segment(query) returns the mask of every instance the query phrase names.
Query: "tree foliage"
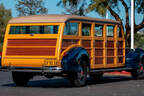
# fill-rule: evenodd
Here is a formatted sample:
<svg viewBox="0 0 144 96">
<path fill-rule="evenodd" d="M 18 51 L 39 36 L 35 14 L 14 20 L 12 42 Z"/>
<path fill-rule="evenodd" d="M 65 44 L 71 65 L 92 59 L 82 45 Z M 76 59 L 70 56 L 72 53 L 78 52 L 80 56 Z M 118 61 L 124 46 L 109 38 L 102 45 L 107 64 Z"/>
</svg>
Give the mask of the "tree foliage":
<svg viewBox="0 0 144 96">
<path fill-rule="evenodd" d="M 87 7 L 87 9 L 85 6 L 83 10 L 87 12 L 91 12 L 94 11 L 98 13 L 102 16 L 105 16 L 106 12 L 109 11 L 111 15 L 112 16 L 116 19 L 114 20 L 120 21 L 123 31 L 125 28 L 126 34 L 126 39 L 129 43 L 130 45 L 130 28 L 131 30 L 130 21 L 130 0 L 89 0 L 90 2 L 90 3 Z M 140 14 L 144 14 L 144 0 L 135 0 L 135 4 L 136 6 L 135 11 Z M 81 4 L 77 2 L 81 2 L 82 3 L 86 1 L 80 0 L 61 0 L 62 4 L 63 3 L 65 9 L 65 6 L 71 6 L 79 4 Z M 135 23 L 135 31 L 134 29 L 135 33 L 136 33 L 144 27 L 144 17 L 143 15 L 143 20 L 138 24 Z M 121 10 L 121 8 L 124 8 L 124 12 L 122 13 L 125 13 L 125 20 L 123 20 L 121 15 L 119 13 Z"/>
<path fill-rule="evenodd" d="M 42 14 L 47 14 L 48 11 L 47 8 L 44 7 L 44 3 L 43 0 L 15 0 L 17 1 L 16 5 L 16 9 L 18 12 L 20 17 L 21 16 L 35 15 Z"/>
<path fill-rule="evenodd" d="M 143 48 L 144 50 L 144 35 L 138 34 L 136 33 L 134 37 L 135 48 Z"/>
<path fill-rule="evenodd" d="M 66 10 L 62 13 L 67 14 L 78 15 L 83 16 L 87 13 L 85 11 L 86 5 L 87 5 L 86 0 L 60 0 L 57 4 L 57 6 L 60 6 L 64 8 Z"/>
<path fill-rule="evenodd" d="M 144 0 L 136 0 L 135 3 L 136 1 L 136 6 L 137 12 L 143 14 L 144 12 Z"/>
<path fill-rule="evenodd" d="M 11 10 L 5 9 L 4 5 L 2 4 L 0 4 L 0 40 L 2 44 L 5 32 L 6 26 L 9 20 L 12 16 L 11 14 Z M 0 43 L 0 45 L 1 45 L 1 44 Z"/>
</svg>

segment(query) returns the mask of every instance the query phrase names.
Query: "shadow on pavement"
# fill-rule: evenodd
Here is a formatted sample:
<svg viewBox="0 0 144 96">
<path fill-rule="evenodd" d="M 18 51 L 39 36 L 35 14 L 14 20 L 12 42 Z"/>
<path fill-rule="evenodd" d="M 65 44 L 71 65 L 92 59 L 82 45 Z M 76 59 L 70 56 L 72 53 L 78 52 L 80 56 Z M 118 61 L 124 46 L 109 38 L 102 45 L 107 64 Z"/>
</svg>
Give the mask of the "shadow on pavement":
<svg viewBox="0 0 144 96">
<path fill-rule="evenodd" d="M 31 80 L 26 87 L 33 87 L 48 88 L 72 88 L 72 86 L 69 81 L 69 80 L 61 78 L 55 78 L 57 79 L 53 78 L 55 79 L 40 80 Z M 119 82 L 127 81 L 132 80 L 132 78 L 128 76 L 105 76 L 99 81 L 97 81 L 90 78 L 88 78 L 87 82 L 87 86 L 95 85 L 100 84 L 112 83 Z M 14 87 L 15 87 L 17 86 L 13 83 L 9 84 L 5 84 L 1 86 Z"/>
</svg>

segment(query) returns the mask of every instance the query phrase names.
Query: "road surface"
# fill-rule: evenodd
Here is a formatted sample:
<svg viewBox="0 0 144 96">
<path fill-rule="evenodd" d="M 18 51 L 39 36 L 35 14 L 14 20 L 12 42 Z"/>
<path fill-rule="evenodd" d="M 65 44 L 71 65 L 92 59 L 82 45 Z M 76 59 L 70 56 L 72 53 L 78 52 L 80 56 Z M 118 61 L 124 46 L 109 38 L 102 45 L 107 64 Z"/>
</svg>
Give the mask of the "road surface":
<svg viewBox="0 0 144 96">
<path fill-rule="evenodd" d="M 144 80 L 132 80 L 130 76 L 118 76 L 104 75 L 104 76 L 100 82 L 97 82 L 89 78 L 87 86 L 79 88 L 77 88 L 71 87 L 71 86 L 68 80 L 58 77 L 56 77 L 52 79 L 46 79 L 48 78 L 38 76 L 33 78 L 29 83 L 27 87 L 16 87 L 12 80 L 10 72 L 0 72 L 0 96 L 144 96 Z"/>
</svg>

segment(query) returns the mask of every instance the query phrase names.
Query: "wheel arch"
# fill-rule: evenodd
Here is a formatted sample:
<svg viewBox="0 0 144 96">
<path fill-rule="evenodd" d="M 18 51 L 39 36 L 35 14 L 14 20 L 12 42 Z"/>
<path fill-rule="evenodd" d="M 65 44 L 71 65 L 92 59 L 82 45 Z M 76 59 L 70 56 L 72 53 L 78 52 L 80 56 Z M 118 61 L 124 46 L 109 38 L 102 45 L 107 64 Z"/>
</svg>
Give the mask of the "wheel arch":
<svg viewBox="0 0 144 96">
<path fill-rule="evenodd" d="M 68 52 L 64 55 L 65 54 L 61 54 L 63 55 L 61 59 L 61 61 L 62 67 L 64 72 L 75 72 L 79 71 L 78 68 L 78 64 L 77 63 L 80 58 L 83 58 L 81 59 L 86 60 L 87 64 L 86 62 L 86 67 L 87 65 L 89 69 L 90 67 L 90 58 L 88 57 L 90 57 L 86 49 L 81 46 L 74 46 L 70 48 L 68 48 L 70 49 L 64 52 Z"/>
</svg>

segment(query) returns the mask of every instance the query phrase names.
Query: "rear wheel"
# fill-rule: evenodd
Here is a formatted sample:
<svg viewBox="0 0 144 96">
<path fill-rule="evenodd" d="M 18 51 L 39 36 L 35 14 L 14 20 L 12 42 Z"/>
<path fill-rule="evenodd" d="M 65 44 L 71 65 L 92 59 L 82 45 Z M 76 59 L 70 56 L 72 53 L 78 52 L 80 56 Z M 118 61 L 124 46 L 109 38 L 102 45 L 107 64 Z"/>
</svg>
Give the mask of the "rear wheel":
<svg viewBox="0 0 144 96">
<path fill-rule="evenodd" d="M 140 61 L 137 69 L 131 71 L 131 76 L 134 77 L 132 78 L 136 80 L 139 79 L 143 79 L 144 77 L 144 55 L 143 58 L 142 57 Z"/>
<path fill-rule="evenodd" d="M 20 72 L 12 72 L 12 76 L 13 80 L 17 87 L 18 86 L 26 86 L 30 79 L 31 77 L 32 79 L 33 75 L 28 73 Z"/>
<path fill-rule="evenodd" d="M 79 66 L 79 72 L 70 73 L 69 76 L 69 78 L 72 84 L 76 87 L 78 87 L 86 85 L 87 77 L 87 68 L 86 64 L 87 62 L 85 60 L 81 59 L 80 58 L 78 62 Z"/>
</svg>

